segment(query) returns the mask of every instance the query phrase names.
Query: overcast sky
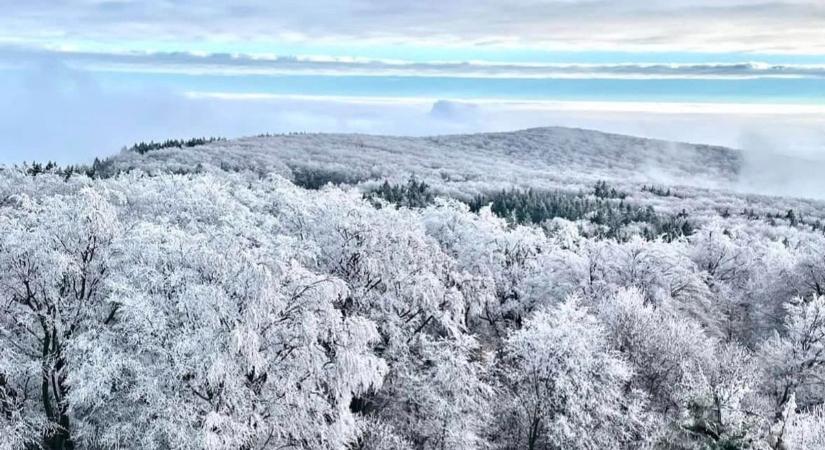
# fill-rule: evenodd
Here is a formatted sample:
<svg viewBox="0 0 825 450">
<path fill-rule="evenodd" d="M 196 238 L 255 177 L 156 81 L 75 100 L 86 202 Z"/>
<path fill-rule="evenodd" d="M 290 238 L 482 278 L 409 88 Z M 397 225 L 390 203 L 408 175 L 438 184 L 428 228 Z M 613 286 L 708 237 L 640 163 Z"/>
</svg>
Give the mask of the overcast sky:
<svg viewBox="0 0 825 450">
<path fill-rule="evenodd" d="M 815 54 L 825 51 L 825 37 L 822 32 L 825 16 L 825 3 L 819 0 L 528 0 L 506 1 L 483 0 L 419 1 L 397 0 L 361 1 L 302 0 L 276 1 L 152 0 L 24 0 L 1 1 L 0 33 L 5 42 L 72 47 L 90 46 L 136 48 L 185 47 L 198 41 L 213 48 L 242 51 L 268 43 L 334 44 L 349 43 L 376 45 L 402 43 L 426 46 L 463 45 L 531 47 L 540 48 L 689 51 L 735 51 Z"/>
<path fill-rule="evenodd" d="M 609 128 L 613 131 L 739 146 L 754 142 L 754 133 L 768 134 L 764 139 L 785 150 L 798 147 L 815 154 L 821 138 L 825 66 L 825 1 L 675 0 L 560 0 L 344 1 L 44 0 L 0 1 L 0 133 L 0 163 L 49 158 L 69 163 L 111 153 L 134 140 L 205 134 L 233 136 L 276 131 L 351 131 L 402 134 L 457 132 L 556 124 Z M 689 118 L 695 129 L 671 126 L 676 118 Z M 711 132 L 720 117 L 732 128 Z M 462 105 L 445 115 L 443 105 Z M 784 123 L 784 127 L 765 127 L 763 123 Z M 652 80 L 653 84 L 634 84 L 634 80 Z"/>
</svg>

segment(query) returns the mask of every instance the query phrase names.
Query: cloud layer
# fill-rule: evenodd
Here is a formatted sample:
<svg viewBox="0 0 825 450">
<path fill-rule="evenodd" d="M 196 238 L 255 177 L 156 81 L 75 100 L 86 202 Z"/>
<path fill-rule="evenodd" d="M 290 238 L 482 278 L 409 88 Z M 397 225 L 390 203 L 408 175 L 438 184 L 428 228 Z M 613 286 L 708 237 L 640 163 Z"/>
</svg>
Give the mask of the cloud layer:
<svg viewBox="0 0 825 450">
<path fill-rule="evenodd" d="M 508 63 L 477 61 L 459 62 L 419 62 L 400 60 L 377 60 L 362 58 L 318 56 L 288 56 L 215 53 L 209 54 L 186 52 L 106 52 L 60 51 L 5 46 L 0 48 L 0 63 L 6 67 L 24 67 L 25 63 L 58 60 L 77 68 L 134 72 L 202 74 L 252 75 L 304 74 L 317 75 L 424 76 L 512 78 L 694 78 L 704 79 L 725 78 L 739 79 L 772 77 L 777 78 L 825 78 L 825 64 L 771 64 L 760 62 L 718 63 L 646 63 L 642 62 L 613 64 L 547 63 Z"/>
<path fill-rule="evenodd" d="M 383 0 L 316 0 L 311 2 L 292 0 L 239 0 L 231 2 L 212 0 L 34 0 L 26 1 L 0 0 L 0 40 L 22 43 L 121 42 L 143 42 L 149 48 L 163 41 L 180 43 L 204 40 L 218 44 L 256 42 L 403 43 L 486 46 L 494 45 L 578 49 L 618 49 L 819 53 L 825 52 L 825 4 L 818 0 L 777 0 L 762 2 L 747 0 L 522 0 L 511 2 L 488 0 L 421 1 Z"/>
</svg>

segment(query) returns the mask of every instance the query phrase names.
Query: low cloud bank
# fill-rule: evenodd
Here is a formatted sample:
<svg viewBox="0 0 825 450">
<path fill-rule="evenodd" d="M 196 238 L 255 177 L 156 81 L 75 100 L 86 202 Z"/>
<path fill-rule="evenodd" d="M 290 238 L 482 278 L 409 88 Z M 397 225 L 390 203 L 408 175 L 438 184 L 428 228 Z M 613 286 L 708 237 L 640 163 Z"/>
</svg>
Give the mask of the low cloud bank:
<svg viewBox="0 0 825 450">
<path fill-rule="evenodd" d="M 15 66 L 21 60 L 49 61 L 57 59 L 73 66 L 90 70 L 117 70 L 153 73 L 260 75 L 366 75 L 515 78 L 580 78 L 626 79 L 630 78 L 653 79 L 740 79 L 763 78 L 825 78 L 825 64 L 779 64 L 759 62 L 699 63 L 514 63 L 479 61 L 417 61 L 325 56 L 289 56 L 231 53 L 155 52 L 107 52 L 65 51 L 0 45 L 0 65 Z"/>
</svg>

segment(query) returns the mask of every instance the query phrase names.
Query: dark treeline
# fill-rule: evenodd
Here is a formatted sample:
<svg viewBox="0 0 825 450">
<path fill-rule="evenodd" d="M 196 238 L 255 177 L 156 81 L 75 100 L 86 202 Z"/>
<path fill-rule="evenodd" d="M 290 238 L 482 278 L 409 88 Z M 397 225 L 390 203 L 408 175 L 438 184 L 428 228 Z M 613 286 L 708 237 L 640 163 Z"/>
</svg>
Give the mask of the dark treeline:
<svg viewBox="0 0 825 450">
<path fill-rule="evenodd" d="M 594 187 L 594 195 L 599 198 L 606 199 L 624 199 L 627 197 L 627 193 L 619 191 L 613 187 L 609 186 L 607 182 L 603 181 L 598 181 Z"/>
<path fill-rule="evenodd" d="M 148 152 L 166 148 L 175 148 L 194 147 L 218 141 L 224 141 L 227 139 L 220 137 L 202 137 L 198 138 L 191 138 L 186 140 L 170 139 L 160 142 L 148 141 L 150 142 L 140 142 L 133 145 L 126 150 L 134 152 L 141 154 L 144 154 Z"/>
<path fill-rule="evenodd" d="M 814 231 L 825 230 L 825 227 L 819 219 L 808 219 L 793 209 L 789 209 L 786 211 L 781 213 L 771 214 L 766 214 L 766 217 L 771 225 L 776 225 L 780 221 L 784 221 L 789 225 L 793 227 L 802 226 L 810 227 Z"/>
<path fill-rule="evenodd" d="M 593 199 L 579 194 L 556 191 L 545 191 L 530 189 L 514 189 L 501 191 L 489 194 L 477 195 L 469 204 L 472 211 L 477 211 L 482 207 L 490 205 L 492 212 L 498 216 L 519 224 L 539 224 L 551 219 L 558 217 L 573 221 L 588 220 L 597 225 L 604 225 L 608 231 L 601 233 L 604 237 L 619 238 L 621 229 L 633 223 L 641 224 L 643 237 L 651 239 L 661 236 L 668 240 L 693 234 L 695 227 L 684 210 L 675 216 L 658 214 L 652 206 L 638 207 L 622 200 Z M 601 182 L 602 192 L 618 192 Z"/>
<path fill-rule="evenodd" d="M 679 197 L 679 195 L 673 193 L 671 189 L 669 188 L 660 187 L 652 185 L 649 186 L 644 184 L 641 190 L 644 192 L 648 192 L 654 195 L 662 197 L 667 197 L 674 196 Z"/>
<path fill-rule="evenodd" d="M 111 160 L 107 158 L 96 158 L 91 165 L 85 164 L 79 164 L 62 166 L 50 160 L 45 163 L 33 161 L 29 164 L 24 162 L 19 168 L 29 175 L 34 176 L 45 173 L 58 174 L 67 179 L 74 175 L 85 175 L 92 178 L 106 178 L 114 175 L 118 172 L 111 169 Z M 167 148 L 175 148 L 194 147 L 214 142 L 226 141 L 224 137 L 198 137 L 183 140 L 171 139 L 159 142 L 150 141 L 137 143 L 125 148 L 126 151 L 134 152 L 142 155 L 152 151 Z M 190 171 L 184 171 L 180 173 L 187 173 Z M 191 171 L 196 172 L 197 168 Z"/>
<path fill-rule="evenodd" d="M 352 185 L 364 180 L 349 174 L 330 170 L 310 169 L 299 167 L 292 168 L 293 175 L 292 182 L 297 185 L 306 189 L 317 190 L 328 184 L 339 185 L 349 184 Z"/>
<path fill-rule="evenodd" d="M 476 195 L 472 200 L 466 202 L 473 213 L 488 205 L 495 215 L 516 224 L 540 224 L 557 217 L 573 221 L 586 220 L 596 225 L 604 226 L 606 230 L 597 232 L 600 237 L 621 238 L 621 228 L 634 223 L 640 224 L 643 237 L 650 240 L 661 236 L 668 241 L 679 237 L 692 235 L 696 227 L 689 219 L 687 212 L 683 211 L 676 215 L 666 215 L 657 213 L 652 206 L 638 207 L 623 200 L 623 194 L 601 181 L 596 186 L 597 198 L 575 193 L 529 189 L 513 189 Z M 364 194 L 364 198 L 372 200 L 375 205 L 378 198 L 399 206 L 414 208 L 425 207 L 433 203 L 435 196 L 428 184 L 411 177 L 406 184 L 391 184 L 387 181 L 377 188 Z"/>
<path fill-rule="evenodd" d="M 62 176 L 67 180 L 74 175 L 84 175 L 93 178 L 102 176 L 108 164 L 108 159 L 103 159 L 95 158 L 94 162 L 90 165 L 85 164 L 69 165 L 62 166 L 52 161 L 49 161 L 45 163 L 33 162 L 30 164 L 24 162 L 21 166 L 16 166 L 30 176 L 37 176 L 41 174 L 54 174 Z"/>
<path fill-rule="evenodd" d="M 378 204 L 375 200 L 379 198 L 385 200 L 398 206 L 413 208 L 418 208 L 425 207 L 433 203 L 435 197 L 428 184 L 423 181 L 419 181 L 415 178 L 411 177 L 406 184 L 391 184 L 385 180 L 383 184 L 378 188 L 364 194 L 364 198 L 373 201 L 373 204 Z"/>
</svg>

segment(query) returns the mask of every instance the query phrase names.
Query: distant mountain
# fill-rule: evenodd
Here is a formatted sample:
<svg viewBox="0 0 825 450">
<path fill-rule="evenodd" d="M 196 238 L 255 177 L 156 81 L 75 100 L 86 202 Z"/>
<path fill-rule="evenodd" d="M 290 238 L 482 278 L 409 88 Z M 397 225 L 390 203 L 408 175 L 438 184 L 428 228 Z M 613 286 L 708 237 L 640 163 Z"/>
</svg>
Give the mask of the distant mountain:
<svg viewBox="0 0 825 450">
<path fill-rule="evenodd" d="M 707 186 L 726 186 L 735 181 L 743 165 L 742 152 L 729 148 L 654 140 L 579 129 L 548 127 L 513 132 L 425 137 L 398 137 L 351 134 L 297 134 L 264 136 L 214 142 L 198 147 L 161 149 L 143 153 L 125 152 L 113 159 L 113 165 L 120 169 L 139 168 L 149 170 L 176 168 L 180 170 L 206 165 L 236 170 L 275 171 L 285 173 L 310 169 L 344 172 L 348 178 L 360 180 L 379 177 L 408 176 L 411 172 L 420 177 L 456 181 L 483 180 L 488 183 L 507 183 L 558 187 L 570 180 L 587 181 L 599 179 Z"/>
</svg>

